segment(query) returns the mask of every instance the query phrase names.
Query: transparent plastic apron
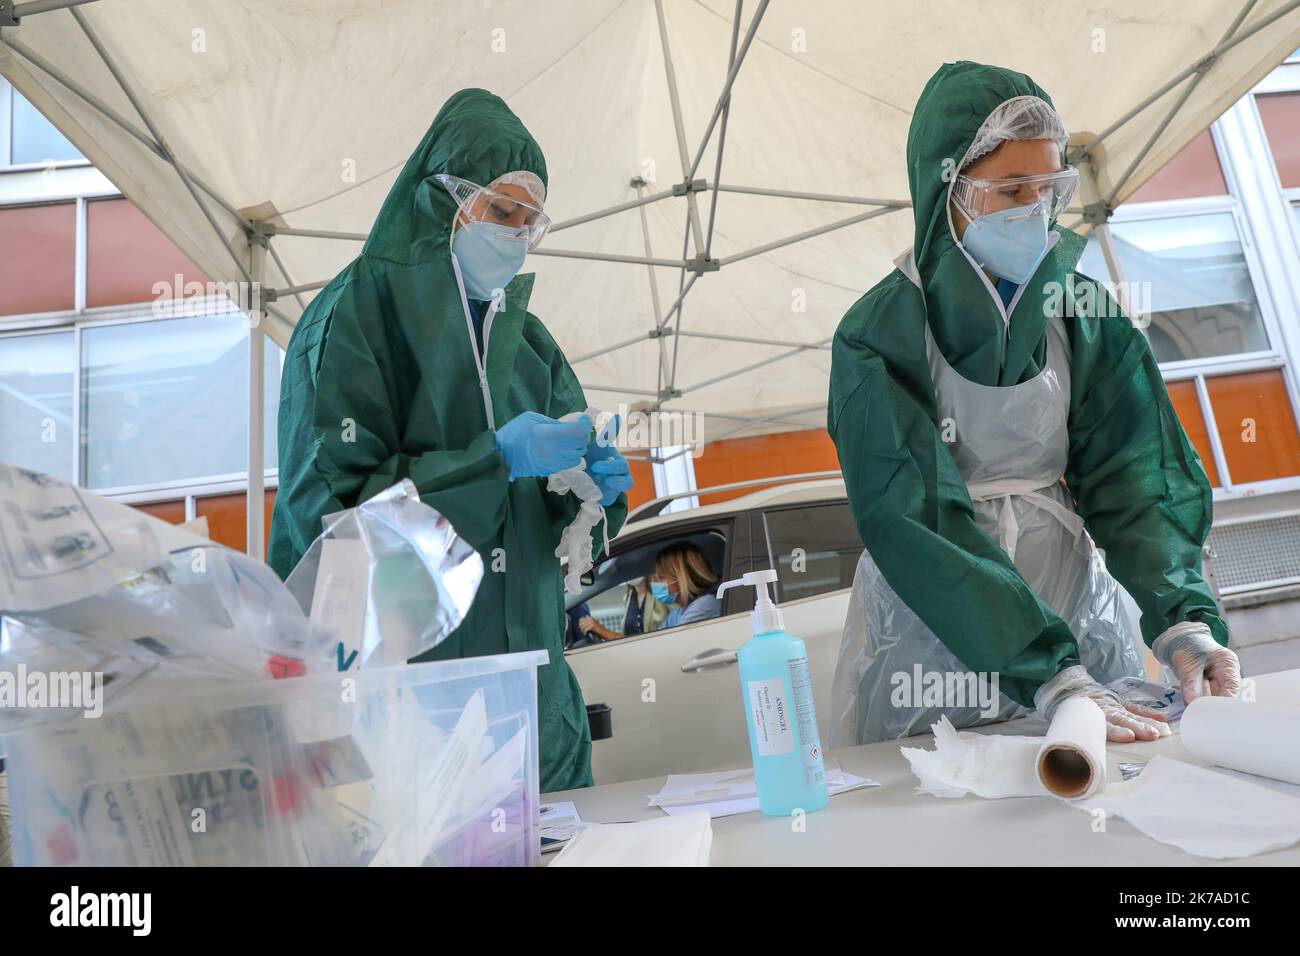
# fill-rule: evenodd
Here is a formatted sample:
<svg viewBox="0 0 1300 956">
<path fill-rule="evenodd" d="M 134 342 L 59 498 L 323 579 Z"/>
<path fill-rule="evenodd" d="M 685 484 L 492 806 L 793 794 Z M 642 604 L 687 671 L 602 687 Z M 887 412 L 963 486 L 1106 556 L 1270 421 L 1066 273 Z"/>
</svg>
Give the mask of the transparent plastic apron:
<svg viewBox="0 0 1300 956">
<path fill-rule="evenodd" d="M 1037 377 L 1013 386 L 989 387 L 967 380 L 948 364 L 926 324 L 926 349 L 935 389 L 941 431 L 949 421 L 955 424 L 955 441 L 948 446 L 969 490 L 979 526 L 1006 552 L 1031 588 L 1068 624 L 1078 640 L 1081 662 L 1099 683 L 1143 674 L 1142 658 L 1119 592 L 1062 484 L 1068 453 L 1068 417 L 1070 401 L 1070 345 L 1061 318 L 1052 318 L 1047 331 L 1047 365 Z M 924 733 L 944 713 L 959 728 L 1030 713 L 1001 693 L 986 711 L 977 699 L 962 707 L 938 705 L 914 685 L 917 673 L 970 674 L 891 587 L 865 550 L 856 571 L 832 692 L 832 746 L 848 746 Z M 892 681 L 894 674 L 906 674 L 905 680 Z"/>
</svg>

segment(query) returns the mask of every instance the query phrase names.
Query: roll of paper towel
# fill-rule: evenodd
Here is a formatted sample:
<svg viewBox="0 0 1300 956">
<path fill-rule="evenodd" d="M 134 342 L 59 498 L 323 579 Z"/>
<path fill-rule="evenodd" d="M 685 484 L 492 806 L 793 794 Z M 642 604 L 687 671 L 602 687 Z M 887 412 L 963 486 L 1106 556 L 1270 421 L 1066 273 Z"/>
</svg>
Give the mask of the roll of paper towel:
<svg viewBox="0 0 1300 956">
<path fill-rule="evenodd" d="M 1300 785 L 1300 707 L 1286 708 L 1275 705 L 1246 702 L 1238 698 L 1205 696 L 1197 699 L 1188 706 L 1182 718 L 1181 735 L 1189 753 L 1201 760 L 1231 769 Z"/>
<path fill-rule="evenodd" d="M 1085 698 L 1070 698 L 1058 705 L 1038 753 L 1035 766 L 1038 779 L 1047 791 L 1059 797 L 1072 800 L 1089 797 L 1104 787 L 1106 780 L 1106 722 L 1101 710 L 1092 700 Z"/>
</svg>

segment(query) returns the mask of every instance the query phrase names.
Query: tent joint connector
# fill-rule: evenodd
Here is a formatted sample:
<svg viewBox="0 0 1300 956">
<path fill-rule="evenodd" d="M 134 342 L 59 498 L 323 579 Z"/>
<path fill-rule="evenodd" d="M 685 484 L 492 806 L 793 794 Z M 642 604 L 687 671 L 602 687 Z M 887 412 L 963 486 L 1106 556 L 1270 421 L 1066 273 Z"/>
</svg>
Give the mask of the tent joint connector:
<svg viewBox="0 0 1300 956">
<path fill-rule="evenodd" d="M 701 254 L 685 261 L 685 268 L 689 271 L 697 275 L 701 275 L 707 272 L 714 272 L 719 271 L 721 264 L 718 259 L 707 258 Z"/>
<path fill-rule="evenodd" d="M 1194 69 L 1197 74 L 1204 74 L 1217 62 L 1219 55 L 1216 51 L 1211 51 L 1194 65 Z"/>
<path fill-rule="evenodd" d="M 647 338 L 652 339 L 670 337 L 675 333 L 672 328 L 665 326 L 657 326 L 648 332 Z"/>
<path fill-rule="evenodd" d="M 264 286 L 261 286 L 259 289 L 261 300 L 266 303 L 272 303 L 277 301 L 279 297 L 279 293 L 276 289 Z"/>
<path fill-rule="evenodd" d="M 249 245 L 265 246 L 270 238 L 277 234 L 277 230 L 274 224 L 255 221 L 251 221 L 246 229 Z"/>
<path fill-rule="evenodd" d="M 673 399 L 682 397 L 682 390 L 675 388 L 663 389 L 658 394 L 658 401 L 661 403 Z"/>
<path fill-rule="evenodd" d="M 19 26 L 21 22 L 21 17 L 14 16 L 14 0 L 0 0 L 0 28 L 7 27 L 15 27 Z"/>
<path fill-rule="evenodd" d="M 673 197 L 683 197 L 691 193 L 707 191 L 708 187 L 707 180 L 703 179 L 695 179 L 674 184 L 671 188 Z"/>
<path fill-rule="evenodd" d="M 1091 225 L 1102 225 L 1108 222 L 1115 210 L 1103 200 L 1083 206 L 1083 220 Z"/>
</svg>

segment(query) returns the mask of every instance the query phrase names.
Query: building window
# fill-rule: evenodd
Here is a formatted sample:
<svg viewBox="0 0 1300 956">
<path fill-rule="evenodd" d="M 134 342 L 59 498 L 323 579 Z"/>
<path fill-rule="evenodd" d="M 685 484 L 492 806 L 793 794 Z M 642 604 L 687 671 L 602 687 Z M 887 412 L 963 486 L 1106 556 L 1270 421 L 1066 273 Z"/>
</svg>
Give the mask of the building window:
<svg viewBox="0 0 1300 956">
<path fill-rule="evenodd" d="M 1265 351 L 1270 344 L 1232 211 L 1114 222 L 1111 228 L 1125 281 L 1149 283 L 1150 324 L 1146 332 L 1158 362 L 1168 363 Z M 1093 277 L 1107 277 L 1107 269 L 1096 240 L 1092 238 L 1080 263 L 1080 271 Z"/>
<path fill-rule="evenodd" d="M 6 162 L 11 165 L 39 164 L 83 160 L 81 154 L 40 112 L 15 90 L 10 89 L 10 134 Z"/>
<path fill-rule="evenodd" d="M 242 313 L 86 326 L 81 332 L 82 416 L 85 446 L 84 485 L 92 490 L 116 489 L 237 474 L 247 468 L 248 333 Z M 265 467 L 277 465 L 276 426 L 280 371 L 278 346 L 266 338 Z"/>
<path fill-rule="evenodd" d="M 76 368 L 73 331 L 52 332 L 0 337 L 0 450 L 0 460 L 34 469 L 68 481 L 73 480 L 73 448 L 75 429 L 73 414 L 74 377 Z"/>
</svg>

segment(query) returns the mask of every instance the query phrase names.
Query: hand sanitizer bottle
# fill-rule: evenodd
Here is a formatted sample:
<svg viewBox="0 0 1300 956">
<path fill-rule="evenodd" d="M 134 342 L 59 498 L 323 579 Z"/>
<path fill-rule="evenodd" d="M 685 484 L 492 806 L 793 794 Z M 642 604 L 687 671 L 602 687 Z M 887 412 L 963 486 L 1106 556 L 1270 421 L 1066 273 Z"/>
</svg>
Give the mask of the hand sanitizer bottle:
<svg viewBox="0 0 1300 956">
<path fill-rule="evenodd" d="M 756 606 L 751 615 L 753 637 L 738 650 L 739 670 L 760 807 L 763 814 L 784 816 L 799 810 L 810 813 L 827 805 L 828 793 L 821 745 L 814 707 L 813 691 L 804 641 L 784 631 L 782 613 L 772 602 L 767 585 L 778 581 L 775 569 L 746 573 L 742 579 L 723 583 L 718 592 L 719 599 L 728 588 L 744 584 L 756 587 Z"/>
</svg>

